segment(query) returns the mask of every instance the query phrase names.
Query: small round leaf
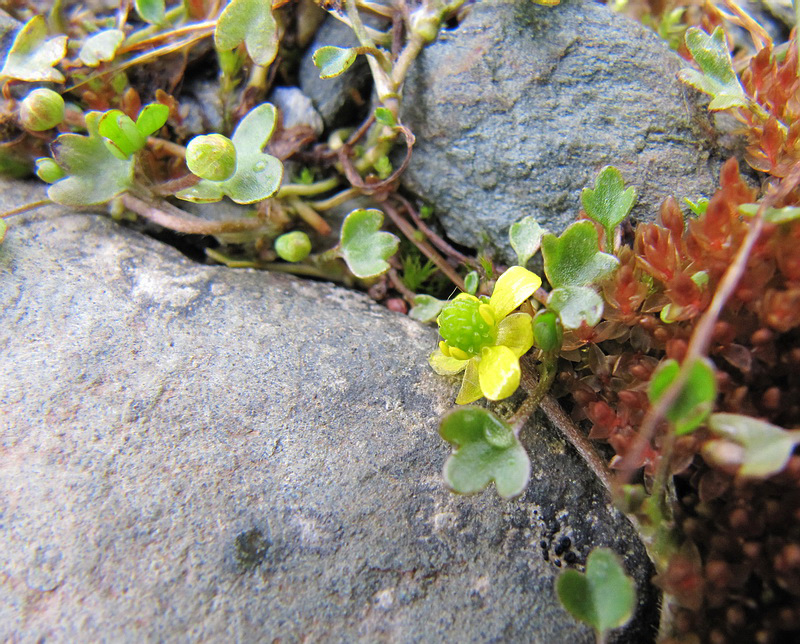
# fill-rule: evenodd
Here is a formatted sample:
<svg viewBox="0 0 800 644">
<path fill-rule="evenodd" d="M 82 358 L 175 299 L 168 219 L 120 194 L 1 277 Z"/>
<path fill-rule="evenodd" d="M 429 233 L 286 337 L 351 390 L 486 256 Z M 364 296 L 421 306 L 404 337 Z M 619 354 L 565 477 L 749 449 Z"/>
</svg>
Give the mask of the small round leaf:
<svg viewBox="0 0 800 644">
<path fill-rule="evenodd" d="M 324 46 L 315 51 L 313 55 L 313 62 L 320 70 L 320 78 L 324 79 L 331 78 L 338 76 L 345 72 L 355 61 L 358 55 L 356 48 L 343 48 L 331 46 Z"/>
<path fill-rule="evenodd" d="M 389 269 L 388 259 L 395 253 L 399 244 L 399 239 L 393 234 L 379 230 L 383 222 L 383 213 L 375 209 L 359 209 L 351 212 L 346 218 L 342 227 L 340 248 L 341 254 L 350 269 L 356 277 L 363 278 L 373 277 L 381 274 Z"/>
<path fill-rule="evenodd" d="M 615 554 L 607 548 L 597 548 L 588 556 L 585 575 L 573 569 L 564 571 L 557 580 L 556 589 L 559 599 L 564 607 L 577 619 L 589 625 L 603 636 L 611 629 L 619 627 L 628 622 L 632 616 L 636 601 L 635 587 L 632 579 L 626 575 L 621 563 Z"/>
<path fill-rule="evenodd" d="M 499 493 L 505 499 L 521 494 L 527 486 L 530 475 L 530 461 L 524 449 L 510 427 L 486 409 L 475 407 L 466 407 L 452 411 L 443 418 L 439 430 L 440 436 L 454 446 L 454 451 L 445 463 L 444 476 L 449 487 L 457 492 L 466 494 L 480 492 L 493 480 Z"/>
</svg>

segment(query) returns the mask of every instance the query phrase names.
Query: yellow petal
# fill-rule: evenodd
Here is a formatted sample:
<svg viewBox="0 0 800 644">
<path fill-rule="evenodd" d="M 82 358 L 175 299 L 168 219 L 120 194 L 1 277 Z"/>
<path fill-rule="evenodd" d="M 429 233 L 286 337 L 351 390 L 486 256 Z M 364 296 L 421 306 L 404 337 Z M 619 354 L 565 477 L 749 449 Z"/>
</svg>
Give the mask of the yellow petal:
<svg viewBox="0 0 800 644">
<path fill-rule="evenodd" d="M 455 402 L 460 405 L 467 404 L 479 399 L 483 396 L 479 383 L 478 367 L 476 358 L 469 361 L 463 378 L 461 388 Z"/>
<path fill-rule="evenodd" d="M 500 400 L 508 397 L 514 393 L 519 385 L 521 373 L 518 358 L 511 349 L 505 346 L 491 346 L 482 349 L 480 362 L 478 367 L 480 388 L 486 398 L 490 400 Z"/>
<path fill-rule="evenodd" d="M 454 375 L 459 373 L 466 368 L 468 361 L 458 359 L 444 355 L 441 350 L 436 349 L 429 357 L 429 364 L 438 375 Z"/>
<path fill-rule="evenodd" d="M 460 300 L 475 301 L 479 301 L 479 299 L 475 296 L 465 292 L 461 292 L 463 293 L 460 293 L 455 297 L 453 301 Z"/>
<path fill-rule="evenodd" d="M 527 313 L 515 313 L 502 320 L 498 326 L 497 345 L 502 345 L 510 348 L 517 358 L 525 354 L 533 345 L 534 340 L 532 323 L 532 319 Z"/>
<path fill-rule="evenodd" d="M 541 285 L 541 278 L 534 273 L 520 266 L 513 266 L 504 272 L 497 281 L 489 303 L 495 314 L 495 319 L 500 320 L 517 308 L 533 294 Z"/>
</svg>

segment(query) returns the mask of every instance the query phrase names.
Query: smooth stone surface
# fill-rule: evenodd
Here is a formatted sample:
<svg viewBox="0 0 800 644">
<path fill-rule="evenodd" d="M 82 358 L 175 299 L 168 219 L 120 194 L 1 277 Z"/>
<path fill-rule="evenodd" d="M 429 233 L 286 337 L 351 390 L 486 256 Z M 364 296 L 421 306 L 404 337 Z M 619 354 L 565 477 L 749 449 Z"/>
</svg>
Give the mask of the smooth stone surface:
<svg viewBox="0 0 800 644">
<path fill-rule="evenodd" d="M 524 439 L 532 460 L 532 482 L 522 498 L 504 503 L 492 489 L 471 498 L 447 492 L 439 474 L 450 448 L 436 435 L 437 419 L 452 406 L 456 385 L 431 373 L 425 358 L 436 342 L 436 331 L 378 306 L 362 295 L 323 283 L 305 282 L 283 275 L 194 264 L 173 249 L 100 217 L 50 208 L 12 220 L 0 261 L 0 642 L 144 641 L 509 642 L 593 642 L 594 636 L 564 613 L 554 594 L 558 542 L 569 535 L 579 568 L 593 546 L 608 545 L 621 554 L 645 593 L 626 641 L 641 642 L 653 636 L 656 600 L 647 581 L 653 572 L 632 527 L 608 503 L 600 487 L 570 447 L 547 424 L 529 427 Z M 40 198 L 41 187 L 0 182 L 0 208 Z"/>
<path fill-rule="evenodd" d="M 535 215 L 541 224 L 557 235 L 578 217 L 581 189 L 592 184 L 601 167 L 610 164 L 619 168 L 627 183 L 636 187 L 640 196 L 632 214 L 639 219 L 653 220 L 665 196 L 696 198 L 709 195 L 716 185 L 718 164 L 709 155 L 700 125 L 708 122 L 707 111 L 695 104 L 696 95 L 674 77 L 683 64 L 653 32 L 597 3 L 580 0 L 564 0 L 556 8 L 512 0 L 488 0 L 475 4 L 457 30 L 446 31 L 420 55 L 405 86 L 403 120 L 417 136 L 413 157 L 402 181 L 434 206 L 450 238 L 471 248 L 495 248 L 503 260 L 512 261 L 515 257 L 508 241 L 509 225 L 528 215 Z"/>
</svg>

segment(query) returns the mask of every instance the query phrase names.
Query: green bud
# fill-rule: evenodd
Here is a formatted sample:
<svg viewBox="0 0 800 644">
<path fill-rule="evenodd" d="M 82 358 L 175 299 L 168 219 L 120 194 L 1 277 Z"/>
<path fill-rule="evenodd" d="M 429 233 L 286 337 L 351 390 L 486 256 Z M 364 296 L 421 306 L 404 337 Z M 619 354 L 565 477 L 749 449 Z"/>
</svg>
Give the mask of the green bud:
<svg viewBox="0 0 800 644">
<path fill-rule="evenodd" d="M 221 134 L 200 135 L 192 139 L 187 146 L 186 161 L 188 167 L 191 172 L 199 177 L 213 181 L 225 181 L 235 174 L 237 165 L 236 150 L 231 140 Z"/>
<path fill-rule="evenodd" d="M 20 105 L 19 116 L 22 127 L 28 130 L 37 132 L 51 129 L 63 121 L 65 113 L 65 106 L 63 98 L 55 91 L 41 87 L 29 93 Z"/>
<path fill-rule="evenodd" d="M 280 258 L 288 262 L 298 262 L 304 260 L 309 254 L 311 250 L 311 242 L 307 234 L 301 231 L 294 231 L 280 236 L 275 240 L 274 245 L 275 250 Z"/>
<path fill-rule="evenodd" d="M 422 8 L 413 12 L 410 17 L 411 30 L 413 34 L 421 38 L 425 44 L 431 43 L 437 38 L 440 25 L 440 21 L 437 16 Z"/>
<path fill-rule="evenodd" d="M 46 157 L 36 159 L 36 174 L 41 180 L 47 183 L 53 183 L 61 179 L 66 176 L 64 171 L 52 158 Z"/>
<path fill-rule="evenodd" d="M 123 160 L 129 159 L 131 155 L 140 150 L 146 145 L 146 137 L 140 132 L 131 118 L 119 110 L 110 110 L 104 114 L 99 123 L 98 129 L 101 136 L 107 139 L 106 146 L 114 155 Z"/>
<path fill-rule="evenodd" d="M 548 353 L 560 350 L 562 344 L 563 332 L 557 315 L 553 312 L 545 309 L 536 314 L 533 320 L 534 341 L 536 346 L 543 351 Z"/>
</svg>

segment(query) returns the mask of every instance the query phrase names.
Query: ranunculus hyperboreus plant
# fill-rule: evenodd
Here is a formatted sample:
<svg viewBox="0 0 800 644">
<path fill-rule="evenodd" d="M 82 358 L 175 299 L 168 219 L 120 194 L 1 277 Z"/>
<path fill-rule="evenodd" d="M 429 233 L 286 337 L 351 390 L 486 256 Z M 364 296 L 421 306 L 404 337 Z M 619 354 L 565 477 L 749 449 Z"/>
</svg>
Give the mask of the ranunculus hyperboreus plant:
<svg viewBox="0 0 800 644">
<path fill-rule="evenodd" d="M 456 400 L 456 404 L 467 404 L 484 397 L 490 400 L 502 400 L 512 395 L 519 386 L 521 374 L 519 360 L 533 345 L 534 340 L 530 314 L 513 312 L 542 285 L 540 277 L 520 266 L 510 267 L 498 280 L 491 297 L 481 299 L 464 292 L 444 306 L 437 320 L 443 340 L 429 358 L 430 365 L 439 375 L 454 375 L 464 372 L 461 388 Z"/>
</svg>

